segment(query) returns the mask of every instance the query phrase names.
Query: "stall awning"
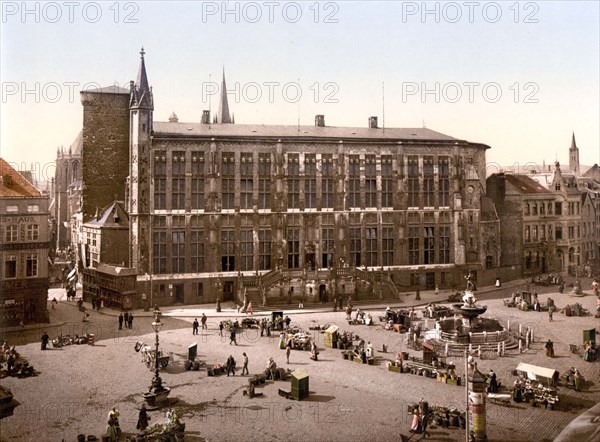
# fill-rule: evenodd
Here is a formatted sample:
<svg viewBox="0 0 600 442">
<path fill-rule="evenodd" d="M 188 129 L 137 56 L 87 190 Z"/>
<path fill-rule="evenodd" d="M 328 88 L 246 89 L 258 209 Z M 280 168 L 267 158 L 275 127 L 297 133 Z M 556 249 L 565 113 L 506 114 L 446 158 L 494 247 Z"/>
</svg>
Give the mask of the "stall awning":
<svg viewBox="0 0 600 442">
<path fill-rule="evenodd" d="M 547 379 L 556 380 L 559 375 L 558 371 L 553 369 L 537 366 L 525 363 L 519 363 L 516 369 L 519 373 L 520 372 L 526 373 L 528 378 L 534 380 L 541 377 Z"/>
<path fill-rule="evenodd" d="M 339 328 L 339 327 L 335 325 L 332 325 L 326 329 L 325 332 L 326 333 L 332 334 L 336 332 Z"/>
</svg>

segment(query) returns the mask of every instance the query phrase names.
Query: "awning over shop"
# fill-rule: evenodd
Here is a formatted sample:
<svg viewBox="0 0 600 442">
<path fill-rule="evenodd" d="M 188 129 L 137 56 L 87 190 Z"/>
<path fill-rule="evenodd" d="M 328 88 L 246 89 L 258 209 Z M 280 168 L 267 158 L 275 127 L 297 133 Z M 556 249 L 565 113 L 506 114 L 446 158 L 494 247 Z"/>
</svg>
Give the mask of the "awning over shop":
<svg viewBox="0 0 600 442">
<path fill-rule="evenodd" d="M 557 370 L 552 369 L 533 365 L 525 363 L 519 363 L 516 369 L 519 373 L 525 376 L 531 380 L 542 380 L 547 381 L 553 384 L 558 380 L 559 374 Z"/>
</svg>

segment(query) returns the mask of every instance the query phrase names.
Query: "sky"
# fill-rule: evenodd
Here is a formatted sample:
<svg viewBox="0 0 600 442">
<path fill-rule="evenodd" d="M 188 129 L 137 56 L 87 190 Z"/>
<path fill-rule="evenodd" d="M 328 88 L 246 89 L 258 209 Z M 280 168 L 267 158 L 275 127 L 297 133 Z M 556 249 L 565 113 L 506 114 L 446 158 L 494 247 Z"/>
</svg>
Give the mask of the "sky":
<svg viewBox="0 0 600 442">
<path fill-rule="evenodd" d="M 82 127 L 81 90 L 116 84 L 126 87 L 136 78 L 143 45 L 149 81 L 154 91 L 154 121 L 166 121 L 174 111 L 182 122 L 199 122 L 204 108 L 216 112 L 222 72 L 225 68 L 229 103 L 237 124 L 314 124 L 314 115 L 324 113 L 326 125 L 366 127 L 370 116 L 378 116 L 380 127 L 425 127 L 458 138 L 491 146 L 487 153 L 488 171 L 498 166 L 567 163 L 571 136 L 574 131 L 582 165 L 600 164 L 600 35 L 599 1 L 476 2 L 345 1 L 171 2 L 19 2 L 3 1 L 0 46 L 1 105 L 0 112 L 0 156 L 20 168 L 33 167 L 40 178 L 51 176 L 58 146 L 69 147 Z"/>
</svg>

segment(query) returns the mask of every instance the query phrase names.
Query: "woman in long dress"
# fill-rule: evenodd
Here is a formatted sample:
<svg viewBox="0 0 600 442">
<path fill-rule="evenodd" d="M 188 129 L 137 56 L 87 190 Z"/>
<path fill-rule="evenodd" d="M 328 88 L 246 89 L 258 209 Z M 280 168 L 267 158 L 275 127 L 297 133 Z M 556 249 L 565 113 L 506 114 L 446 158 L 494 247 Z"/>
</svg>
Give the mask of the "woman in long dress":
<svg viewBox="0 0 600 442">
<path fill-rule="evenodd" d="M 410 431 L 413 432 L 418 432 L 419 430 L 419 425 L 420 421 L 419 410 L 416 406 L 413 411 L 413 418 L 411 427 Z"/>
</svg>

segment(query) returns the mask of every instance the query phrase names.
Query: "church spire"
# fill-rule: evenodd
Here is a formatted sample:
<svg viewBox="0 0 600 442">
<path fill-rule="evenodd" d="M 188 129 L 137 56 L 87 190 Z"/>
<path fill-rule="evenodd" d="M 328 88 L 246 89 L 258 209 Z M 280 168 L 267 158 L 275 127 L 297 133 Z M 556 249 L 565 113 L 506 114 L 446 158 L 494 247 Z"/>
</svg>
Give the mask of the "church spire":
<svg viewBox="0 0 600 442">
<path fill-rule="evenodd" d="M 227 95 L 227 91 L 225 77 L 224 66 L 223 68 L 223 72 L 221 88 L 221 95 L 217 117 L 218 122 L 222 124 L 228 124 L 232 123 L 231 117 L 230 115 Z"/>
<path fill-rule="evenodd" d="M 135 84 L 131 88 L 131 107 L 144 108 L 153 110 L 153 100 L 152 89 L 149 85 L 146 70 L 144 57 L 145 53 L 143 46 L 140 52 L 141 57 L 139 69 Z"/>
<path fill-rule="evenodd" d="M 569 169 L 578 177 L 580 173 L 579 154 L 579 150 L 576 144 L 574 132 L 573 131 L 572 136 L 571 146 L 569 150 Z"/>
</svg>

